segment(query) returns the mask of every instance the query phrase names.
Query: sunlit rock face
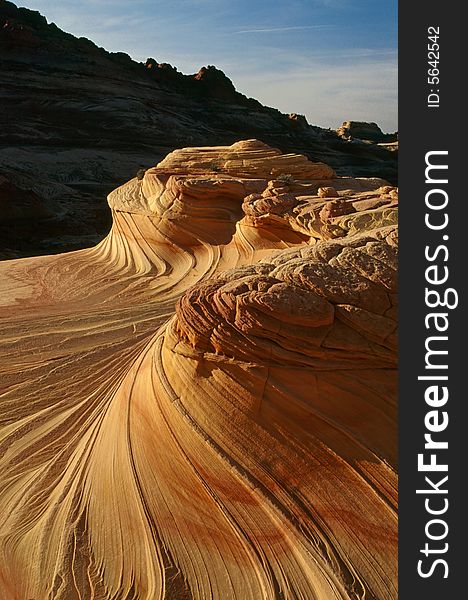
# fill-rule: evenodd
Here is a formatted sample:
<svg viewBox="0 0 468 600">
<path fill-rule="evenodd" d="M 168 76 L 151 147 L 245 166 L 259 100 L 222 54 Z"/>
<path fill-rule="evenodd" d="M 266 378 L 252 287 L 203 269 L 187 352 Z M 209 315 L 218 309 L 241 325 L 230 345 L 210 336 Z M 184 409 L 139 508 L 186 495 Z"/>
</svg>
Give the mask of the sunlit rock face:
<svg viewBox="0 0 468 600">
<path fill-rule="evenodd" d="M 2 599 L 288 600 L 397 599 L 396 440 L 397 190 L 380 179 L 338 178 L 330 167 L 294 154 L 285 154 L 251 139 L 226 147 L 182 148 L 108 196 L 114 223 L 108 236 L 97 247 L 61 255 L 6 261 L 0 265 L 1 360 L 4 373 L 0 399 L 0 595 Z"/>
</svg>

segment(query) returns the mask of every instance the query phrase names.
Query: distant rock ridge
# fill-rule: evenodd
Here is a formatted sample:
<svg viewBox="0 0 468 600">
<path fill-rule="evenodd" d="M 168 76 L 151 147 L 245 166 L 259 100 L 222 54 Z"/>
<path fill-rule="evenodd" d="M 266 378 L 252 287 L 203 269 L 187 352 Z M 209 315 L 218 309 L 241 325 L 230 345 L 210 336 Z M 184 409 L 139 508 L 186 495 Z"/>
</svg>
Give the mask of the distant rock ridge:
<svg viewBox="0 0 468 600">
<path fill-rule="evenodd" d="M 10 52 L 15 52 L 20 55 L 33 49 L 37 52 L 48 54 L 62 50 L 71 54 L 75 50 L 78 54 L 88 55 L 88 59 L 105 57 L 125 69 L 129 69 L 142 76 L 146 73 L 156 81 L 169 83 L 201 97 L 211 97 L 226 101 L 233 101 L 258 106 L 262 105 L 255 100 L 247 98 L 236 90 L 232 82 L 222 71 L 211 65 L 201 68 L 195 75 L 184 75 L 169 63 L 158 63 L 154 58 L 148 58 L 145 64 L 133 61 L 129 55 L 123 52 L 107 52 L 85 37 L 77 38 L 60 30 L 54 23 L 49 23 L 39 12 L 19 7 L 6 0 L 0 0 L 0 47 Z"/>
</svg>

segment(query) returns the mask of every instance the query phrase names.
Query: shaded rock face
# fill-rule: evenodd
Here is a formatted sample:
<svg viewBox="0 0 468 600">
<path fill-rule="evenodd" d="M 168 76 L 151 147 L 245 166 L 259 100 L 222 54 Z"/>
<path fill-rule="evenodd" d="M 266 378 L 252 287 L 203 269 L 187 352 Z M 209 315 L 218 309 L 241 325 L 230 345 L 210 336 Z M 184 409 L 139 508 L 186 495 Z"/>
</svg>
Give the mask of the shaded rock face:
<svg viewBox="0 0 468 600">
<path fill-rule="evenodd" d="M 294 113 L 292 113 L 288 115 L 289 118 L 291 123 L 298 129 L 304 129 L 302 130 L 308 129 L 309 125 L 305 116 L 303 115 L 298 114 Z"/>
<path fill-rule="evenodd" d="M 109 235 L 95 247 L 65 254 L 6 261 L 0 264 L 0 358 L 5 374 L 0 404 L 0 598 L 102 598 L 241 600 L 356 599 L 397 600 L 396 431 L 397 353 L 397 189 L 376 178 L 339 177 L 332 168 L 294 153 L 284 154 L 253 138 L 226 146 L 179 149 L 108 195 L 113 222 Z"/>
<path fill-rule="evenodd" d="M 315 161 L 327 162 L 340 175 L 361 176 L 376 175 L 396 184 L 396 155 L 381 147 L 351 146 L 333 132 L 309 125 L 302 116 L 283 114 L 239 93 L 226 75 L 212 66 L 204 67 L 195 75 L 182 75 L 176 68 L 152 58 L 143 63 L 136 63 L 125 53 L 109 53 L 89 40 L 66 34 L 35 11 L 17 8 L 12 2 L 0 0 L 0 120 L 0 168 L 16 178 L 35 180 L 32 190 L 41 197 L 55 218 L 37 222 L 35 235 L 28 247 L 20 232 L 17 237 L 23 241 L 15 245 L 14 238 L 3 241 L 0 256 L 14 252 L 18 255 L 55 252 L 74 248 L 82 235 L 82 246 L 98 242 L 109 230 L 111 218 L 104 198 L 112 189 L 176 148 L 209 145 L 229 145 L 240 139 L 255 138 L 287 152 L 300 152 Z"/>
<path fill-rule="evenodd" d="M 24 179 L 19 181 L 9 172 L 0 172 L 0 237 L 2 241 L 2 258 L 15 258 L 23 252 L 27 253 L 30 247 L 30 240 L 33 239 L 39 223 L 46 223 L 49 219 L 53 219 L 54 215 L 48 202 L 32 189 L 34 185 Z"/>
<path fill-rule="evenodd" d="M 38 195 L 32 191 L 19 187 L 12 182 L 6 175 L 0 174 L 0 216 L 1 222 L 30 221 L 44 219 L 50 217 L 51 213 L 47 211 L 47 207 Z"/>
<path fill-rule="evenodd" d="M 15 169 L 9 170 L 0 173 L 0 232 L 1 246 L 0 255 L 2 259 L 17 258 L 21 256 L 39 254 L 43 253 L 45 246 L 51 252 L 60 252 L 64 246 L 73 249 L 81 248 L 85 244 L 93 244 L 100 240 L 102 236 L 99 232 L 108 229 L 111 225 L 111 217 L 108 210 L 104 210 L 98 204 L 90 202 L 88 206 L 82 204 L 79 194 L 66 185 L 52 182 L 46 178 L 40 180 Z M 89 224 L 89 230 L 83 231 L 84 224 Z M 85 215 L 81 212 L 86 209 Z"/>
</svg>

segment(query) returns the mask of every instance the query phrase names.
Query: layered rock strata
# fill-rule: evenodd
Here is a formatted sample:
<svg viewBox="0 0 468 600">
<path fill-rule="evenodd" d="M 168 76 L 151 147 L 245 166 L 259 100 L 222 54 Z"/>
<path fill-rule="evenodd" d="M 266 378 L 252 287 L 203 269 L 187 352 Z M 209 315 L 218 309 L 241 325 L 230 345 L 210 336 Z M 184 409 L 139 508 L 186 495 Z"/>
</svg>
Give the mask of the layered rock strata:
<svg viewBox="0 0 468 600">
<path fill-rule="evenodd" d="M 114 223 L 108 237 L 93 248 L 61 255 L 6 261 L 0 265 L 1 360 L 4 374 L 0 399 L 0 596 L 6 599 L 214 599 L 263 600 L 397 599 L 396 426 L 397 189 L 380 180 L 337 177 L 331 168 L 249 139 L 226 147 L 189 148 L 175 151 L 156 166 L 109 194 Z"/>
</svg>

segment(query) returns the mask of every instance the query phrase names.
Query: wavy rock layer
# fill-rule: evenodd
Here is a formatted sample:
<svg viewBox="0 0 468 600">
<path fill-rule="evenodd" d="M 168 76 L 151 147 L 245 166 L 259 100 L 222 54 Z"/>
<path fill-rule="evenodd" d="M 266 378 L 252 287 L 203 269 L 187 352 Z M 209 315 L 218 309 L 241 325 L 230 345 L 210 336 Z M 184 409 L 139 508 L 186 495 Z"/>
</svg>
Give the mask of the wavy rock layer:
<svg viewBox="0 0 468 600">
<path fill-rule="evenodd" d="M 0 468 L 0 598 L 20 600 L 139 599 L 293 600 L 396 599 L 396 218 L 397 191 L 381 180 L 337 178 L 329 167 L 293 154 L 285 156 L 253 139 L 228 147 L 179 150 L 108 196 L 114 222 L 108 237 L 94 248 L 57 256 L 8 261 L 1 265 L 1 360 L 4 372 L 1 397 Z"/>
</svg>

